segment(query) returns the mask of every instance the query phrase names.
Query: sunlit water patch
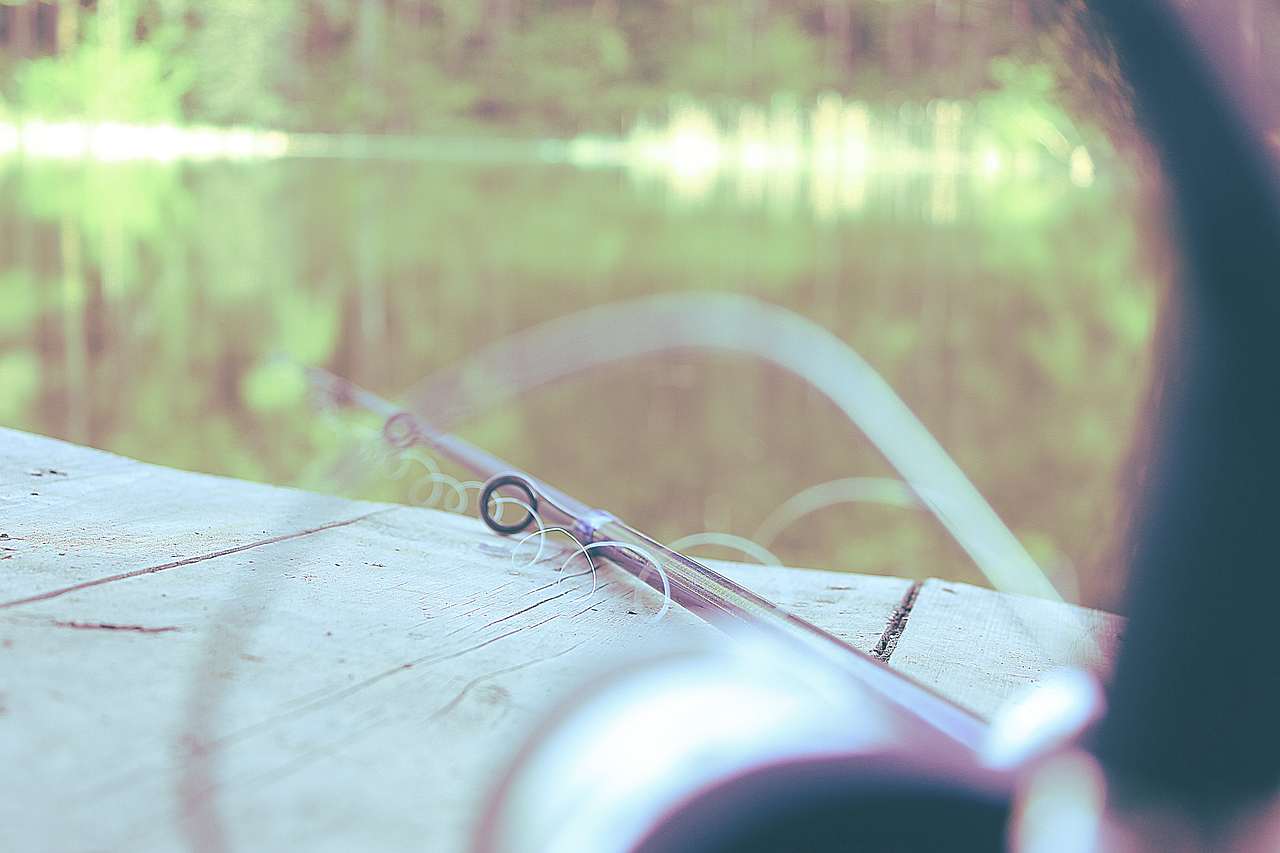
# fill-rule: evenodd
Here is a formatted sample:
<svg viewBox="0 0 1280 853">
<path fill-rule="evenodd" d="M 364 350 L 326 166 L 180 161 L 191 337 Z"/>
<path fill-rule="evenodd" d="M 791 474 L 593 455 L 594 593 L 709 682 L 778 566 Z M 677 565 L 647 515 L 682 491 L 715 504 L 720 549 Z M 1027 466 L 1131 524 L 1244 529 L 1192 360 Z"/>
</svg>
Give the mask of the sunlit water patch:
<svg viewBox="0 0 1280 853">
<path fill-rule="evenodd" d="M 828 93 L 806 107 L 784 92 L 767 104 L 716 108 L 687 97 L 673 97 L 666 115 L 657 120 L 641 117 L 624 137 L 583 136 L 569 140 L 498 140 L 446 139 L 370 134 L 289 133 L 251 128 L 144 126 L 112 122 L 0 123 L 0 155 L 60 159 L 186 161 L 296 158 L 501 163 L 565 163 L 584 168 L 622 168 L 639 188 L 662 188 L 678 206 L 707 204 L 726 192 L 741 209 L 764 208 L 777 217 L 806 211 L 819 220 L 861 216 L 876 195 L 934 223 L 951 223 L 960 215 L 971 181 L 1029 180 L 1087 188 L 1094 180 L 1095 161 L 1065 118 L 1040 102 L 935 100 L 928 103 L 872 104 Z"/>
</svg>

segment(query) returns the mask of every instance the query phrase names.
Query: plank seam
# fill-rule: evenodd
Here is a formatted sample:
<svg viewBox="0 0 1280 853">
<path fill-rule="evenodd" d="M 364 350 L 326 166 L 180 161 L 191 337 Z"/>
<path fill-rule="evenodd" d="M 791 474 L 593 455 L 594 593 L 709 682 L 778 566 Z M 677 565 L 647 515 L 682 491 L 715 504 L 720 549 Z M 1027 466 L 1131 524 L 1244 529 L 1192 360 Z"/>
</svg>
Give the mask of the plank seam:
<svg viewBox="0 0 1280 853">
<path fill-rule="evenodd" d="M 923 585 L 923 581 L 916 581 L 909 587 L 902 600 L 890 617 L 887 627 L 869 654 L 887 663 L 896 648 L 898 641 L 904 630 L 920 591 Z"/>
<path fill-rule="evenodd" d="M 354 518 L 331 523 L 302 531 L 278 536 L 210 553 L 83 582 L 66 587 L 6 602 L 0 602 L 0 609 L 51 599 L 76 591 L 108 583 L 154 573 L 246 551 L 261 546 L 273 544 L 356 523 L 396 508 L 382 509 Z"/>
<path fill-rule="evenodd" d="M 128 631 L 143 633 L 160 633 L 181 631 L 182 629 L 176 626 L 154 627 L 135 625 L 123 625 L 107 623 L 88 623 L 73 621 L 50 620 L 51 625 L 58 627 L 87 630 Z"/>
</svg>

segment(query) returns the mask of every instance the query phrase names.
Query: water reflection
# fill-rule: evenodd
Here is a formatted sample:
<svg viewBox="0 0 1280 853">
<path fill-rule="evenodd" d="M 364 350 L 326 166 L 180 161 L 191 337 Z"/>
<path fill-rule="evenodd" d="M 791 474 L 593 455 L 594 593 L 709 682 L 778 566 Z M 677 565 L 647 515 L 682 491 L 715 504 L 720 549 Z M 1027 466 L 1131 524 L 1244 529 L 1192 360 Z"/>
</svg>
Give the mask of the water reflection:
<svg viewBox="0 0 1280 853">
<path fill-rule="evenodd" d="M 939 225 L 955 221 L 969 178 L 1037 180 L 1088 187 L 1094 180 L 1094 161 L 1065 116 L 1041 99 L 1015 100 L 989 93 L 977 102 L 937 99 L 923 105 L 909 100 L 874 105 L 828 92 L 803 108 L 790 93 L 778 93 L 767 108 L 754 104 L 716 108 L 686 96 L 674 96 L 660 122 L 641 118 L 624 137 L 583 136 L 570 140 L 464 140 L 364 134 L 289 133 L 248 128 L 145 126 L 112 122 L 0 123 L 0 156 L 104 161 L 259 160 L 286 158 L 488 163 L 567 163 L 580 167 L 621 167 L 638 187 L 658 186 L 677 206 L 706 205 L 724 189 L 740 209 L 766 207 L 775 218 L 805 213 L 821 221 L 864 214 L 870 190 L 889 197 L 915 185 L 922 193 L 917 213 Z"/>
<path fill-rule="evenodd" d="M 327 367 L 390 397 L 505 334 L 589 306 L 654 292 L 711 289 L 749 293 L 818 321 L 862 353 L 905 398 L 1043 565 L 1079 568 L 1084 599 L 1099 602 L 1112 588 L 1105 571 L 1096 572 L 1119 513 L 1119 472 L 1144 384 L 1156 281 L 1165 275 L 1140 248 L 1133 188 L 1119 166 L 1100 167 L 1069 138 L 985 126 L 979 106 L 955 102 L 880 108 L 828 99 L 804 110 L 784 100 L 717 118 L 693 103 L 675 104 L 670 127 L 640 126 L 629 142 L 521 143 L 523 154 L 482 163 L 458 157 L 318 157 L 185 161 L 0 160 L 0 382 L 0 423 L 79 441 L 164 464 L 270 481 L 336 487 L 314 477 L 345 439 L 320 423 L 299 388 L 263 356 L 274 350 Z M 532 394 L 463 425 L 465 437 L 665 541 L 705 529 L 748 536 L 781 504 L 809 487 L 841 478 L 888 476 L 884 462 L 826 400 L 774 368 L 724 356 L 677 353 L 610 367 Z M 810 514 L 772 545 L 788 564 L 981 581 L 937 525 L 904 508 L 847 503 Z M 367 496 L 406 500 L 408 483 L 378 483 Z M 694 154 L 663 161 L 649 144 Z M 809 140 L 790 156 L 778 154 L 799 137 Z M 623 169 L 624 152 L 649 151 Z"/>
<path fill-rule="evenodd" d="M 790 94 L 776 95 L 768 109 L 746 104 L 719 115 L 705 105 L 686 98 L 673 98 L 669 117 L 660 127 L 641 122 L 627 140 L 619 158 L 638 184 L 659 183 L 679 205 L 706 204 L 725 185 L 739 208 L 767 208 L 776 218 L 807 214 L 820 221 L 863 216 L 873 194 L 880 200 L 916 190 L 918 196 L 904 213 L 941 225 L 956 221 L 971 179 L 997 180 L 1009 177 L 1087 187 L 1093 183 L 1093 160 L 1083 143 L 1067 141 L 1071 123 L 1042 104 L 1022 102 L 1013 109 L 992 96 L 978 102 L 937 99 L 925 104 L 907 101 L 874 105 L 828 92 L 810 107 L 801 108 Z"/>
</svg>

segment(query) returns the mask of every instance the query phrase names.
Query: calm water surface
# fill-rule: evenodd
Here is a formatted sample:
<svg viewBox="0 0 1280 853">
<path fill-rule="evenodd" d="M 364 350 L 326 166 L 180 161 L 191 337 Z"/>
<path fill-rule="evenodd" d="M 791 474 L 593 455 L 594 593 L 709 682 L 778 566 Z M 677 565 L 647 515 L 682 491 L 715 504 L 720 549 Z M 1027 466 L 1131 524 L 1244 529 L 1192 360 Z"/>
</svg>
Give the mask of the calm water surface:
<svg viewBox="0 0 1280 853">
<path fill-rule="evenodd" d="M 503 335 L 586 307 L 667 291 L 720 290 L 747 293 L 805 315 L 848 341 L 897 389 L 1048 571 L 1086 601 L 1106 605 L 1118 581 L 1107 560 L 1120 515 L 1128 449 L 1146 387 L 1160 251 L 1146 247 L 1139 197 L 1122 167 L 1102 162 L 1088 187 L 1068 180 L 1066 169 L 990 176 L 887 175 L 854 188 L 857 203 L 823 210 L 821 179 L 787 188 L 716 179 L 693 187 L 615 168 L 531 162 L 498 164 L 286 159 L 266 162 L 124 163 L 9 161 L 0 164 L 0 423 L 183 468 L 393 500 L 411 500 L 417 475 L 353 477 L 334 467 L 368 432 L 317 413 L 277 354 L 322 365 L 391 398 Z M 843 477 L 894 475 L 856 428 L 800 380 L 745 357 L 689 351 L 600 368 L 491 411 L 459 427 L 464 436 L 588 503 L 608 509 L 662 541 L 706 530 L 749 536 L 773 509 L 804 488 Z M 864 503 L 835 505 L 807 516 L 783 532 L 773 549 L 786 564 L 983 582 L 933 519 L 910 510 Z"/>
</svg>

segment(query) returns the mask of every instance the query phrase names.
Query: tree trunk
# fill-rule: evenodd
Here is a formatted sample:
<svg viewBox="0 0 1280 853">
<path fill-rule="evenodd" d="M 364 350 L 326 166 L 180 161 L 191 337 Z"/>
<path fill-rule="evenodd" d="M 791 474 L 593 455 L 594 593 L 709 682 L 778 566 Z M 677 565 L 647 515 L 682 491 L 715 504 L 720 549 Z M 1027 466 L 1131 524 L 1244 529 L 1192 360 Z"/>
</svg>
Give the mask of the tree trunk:
<svg viewBox="0 0 1280 853">
<path fill-rule="evenodd" d="M 824 7 L 824 24 L 825 36 L 824 41 L 826 69 L 829 83 L 841 87 L 848 82 L 850 76 L 852 53 L 852 11 L 849 0 L 828 0 Z"/>
<path fill-rule="evenodd" d="M 20 5 L 7 7 L 8 29 L 6 51 L 13 59 L 30 58 L 34 54 L 35 40 L 35 20 L 37 3 L 33 0 Z"/>
<path fill-rule="evenodd" d="M 56 52 L 58 56 L 66 56 L 77 41 L 79 36 L 79 6 L 76 0 L 58 0 L 56 32 Z"/>
</svg>

